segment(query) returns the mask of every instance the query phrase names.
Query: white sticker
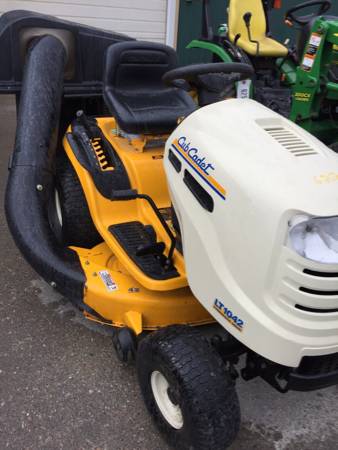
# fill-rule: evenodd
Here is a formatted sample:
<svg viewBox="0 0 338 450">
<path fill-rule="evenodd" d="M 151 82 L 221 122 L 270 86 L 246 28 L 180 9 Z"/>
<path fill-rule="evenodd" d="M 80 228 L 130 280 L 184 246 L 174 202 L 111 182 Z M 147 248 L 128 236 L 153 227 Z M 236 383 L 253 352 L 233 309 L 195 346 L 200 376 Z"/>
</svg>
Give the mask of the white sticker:
<svg viewBox="0 0 338 450">
<path fill-rule="evenodd" d="M 109 272 L 107 271 L 100 271 L 99 274 L 106 287 L 108 291 L 112 292 L 118 290 L 118 287 L 114 280 L 112 278 Z"/>
<path fill-rule="evenodd" d="M 305 56 L 303 60 L 303 66 L 307 68 L 312 68 L 314 64 L 314 61 L 316 61 L 312 58 Z"/>
<path fill-rule="evenodd" d="M 315 47 L 319 47 L 321 43 L 322 37 L 316 34 L 312 34 L 310 40 L 309 44 L 315 46 Z"/>
<path fill-rule="evenodd" d="M 251 82 L 251 80 L 249 79 L 247 80 L 239 81 L 237 84 L 237 98 L 243 99 L 247 99 L 250 98 Z"/>
</svg>

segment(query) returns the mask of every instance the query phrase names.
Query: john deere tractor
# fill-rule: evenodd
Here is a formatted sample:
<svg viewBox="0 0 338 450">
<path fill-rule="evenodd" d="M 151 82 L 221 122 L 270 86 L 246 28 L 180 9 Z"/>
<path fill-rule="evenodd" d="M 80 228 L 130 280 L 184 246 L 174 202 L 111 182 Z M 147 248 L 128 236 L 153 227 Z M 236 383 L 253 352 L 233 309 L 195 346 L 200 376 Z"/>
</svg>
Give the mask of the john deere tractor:
<svg viewBox="0 0 338 450">
<path fill-rule="evenodd" d="M 191 41 L 187 48 L 203 48 L 213 53 L 215 62 L 244 62 L 253 66 L 255 73 L 253 79 L 237 83 L 237 97 L 244 98 L 251 97 L 295 122 L 328 145 L 337 148 L 338 132 L 338 17 L 326 15 L 332 5 L 330 0 L 307 1 L 288 10 L 285 17 L 286 25 L 298 27 L 298 39 L 295 47 L 289 47 L 289 40 L 283 44 L 272 38 L 268 17 L 271 9 L 281 7 L 281 0 L 251 0 L 229 0 L 228 15 L 228 23 L 220 26 L 216 37 L 213 33 L 209 16 L 209 0 L 204 0 L 203 29 L 202 39 Z"/>
</svg>

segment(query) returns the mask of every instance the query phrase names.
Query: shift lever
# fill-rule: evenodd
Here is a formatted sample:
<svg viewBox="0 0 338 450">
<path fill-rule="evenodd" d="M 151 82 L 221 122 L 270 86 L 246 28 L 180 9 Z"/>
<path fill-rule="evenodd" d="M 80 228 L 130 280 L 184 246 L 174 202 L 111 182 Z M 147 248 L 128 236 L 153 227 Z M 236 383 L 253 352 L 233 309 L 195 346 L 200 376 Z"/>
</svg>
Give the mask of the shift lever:
<svg viewBox="0 0 338 450">
<path fill-rule="evenodd" d="M 248 12 L 244 14 L 243 19 L 245 23 L 247 28 L 250 29 L 251 24 L 252 14 L 251 12 Z"/>
<path fill-rule="evenodd" d="M 252 13 L 250 12 L 248 12 L 243 15 L 243 19 L 245 23 L 248 33 L 249 41 L 256 44 L 257 46 L 256 56 L 259 56 L 260 50 L 260 45 L 259 41 L 255 40 L 252 39 L 251 31 L 251 27 Z"/>
</svg>

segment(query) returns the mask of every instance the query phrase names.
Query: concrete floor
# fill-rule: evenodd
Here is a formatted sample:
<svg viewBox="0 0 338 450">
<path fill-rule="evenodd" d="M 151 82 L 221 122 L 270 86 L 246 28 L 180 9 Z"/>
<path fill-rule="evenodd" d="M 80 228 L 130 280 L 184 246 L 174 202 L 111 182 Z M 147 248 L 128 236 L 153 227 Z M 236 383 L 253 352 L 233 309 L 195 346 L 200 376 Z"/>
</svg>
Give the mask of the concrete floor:
<svg viewBox="0 0 338 450">
<path fill-rule="evenodd" d="M 1 197 L 0 232 L 0 449 L 27 450 L 48 449 L 85 450 L 168 450 L 153 426 L 143 405 L 133 367 L 126 367 L 119 363 L 112 350 L 109 333 L 103 328 L 91 325 L 64 299 L 47 286 L 25 262 L 17 250 L 8 231 L 3 211 L 3 198 L 7 175 L 7 161 L 13 146 L 15 128 L 15 111 L 12 97 L 0 97 L 0 181 Z M 231 450 L 338 450 L 338 387 L 312 393 L 290 393 L 282 396 L 259 379 L 249 383 L 239 382 L 238 387 L 242 407 L 243 423 L 239 437 Z"/>
</svg>

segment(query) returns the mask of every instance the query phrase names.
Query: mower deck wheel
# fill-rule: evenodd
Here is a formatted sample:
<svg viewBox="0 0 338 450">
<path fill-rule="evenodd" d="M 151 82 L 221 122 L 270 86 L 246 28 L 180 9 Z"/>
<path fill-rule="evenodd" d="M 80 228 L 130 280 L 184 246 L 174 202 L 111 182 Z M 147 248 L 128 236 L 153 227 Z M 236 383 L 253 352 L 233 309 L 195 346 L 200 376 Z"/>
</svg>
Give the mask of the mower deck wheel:
<svg viewBox="0 0 338 450">
<path fill-rule="evenodd" d="M 221 359 L 206 339 L 194 328 L 186 326 L 171 326 L 152 333 L 140 342 L 137 353 L 137 367 L 139 382 L 146 405 L 159 430 L 163 433 L 170 445 L 181 450 L 223 450 L 230 446 L 238 432 L 240 424 L 240 407 L 234 384 L 229 375 Z"/>
<path fill-rule="evenodd" d="M 135 335 L 131 329 L 126 327 L 116 330 L 113 336 L 113 345 L 119 360 L 124 363 L 130 362 L 134 360 L 137 348 L 137 344 Z"/>
</svg>

